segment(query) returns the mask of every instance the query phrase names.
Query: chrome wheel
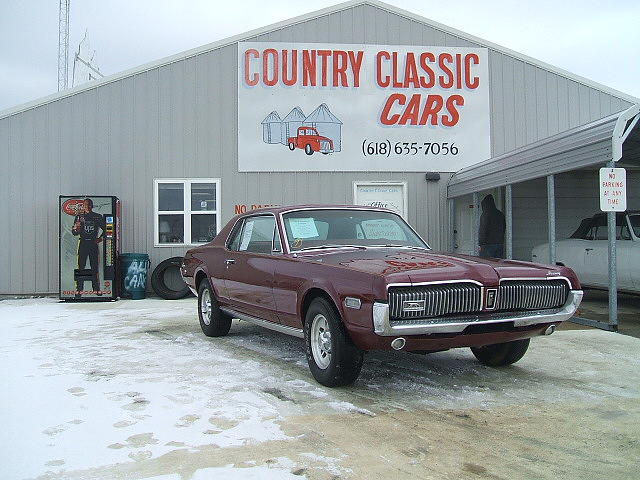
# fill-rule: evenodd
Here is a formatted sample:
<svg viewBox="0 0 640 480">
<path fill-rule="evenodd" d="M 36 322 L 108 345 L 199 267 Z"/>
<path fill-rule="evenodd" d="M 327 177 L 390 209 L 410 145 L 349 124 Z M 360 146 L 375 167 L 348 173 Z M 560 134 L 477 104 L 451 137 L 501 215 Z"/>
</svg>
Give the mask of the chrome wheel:
<svg viewBox="0 0 640 480">
<path fill-rule="evenodd" d="M 325 369 L 330 365 L 331 359 L 331 334 L 328 322 L 325 316 L 321 314 L 317 314 L 312 321 L 310 341 L 313 357 L 317 366 L 321 369 Z"/>
<path fill-rule="evenodd" d="M 211 304 L 211 295 L 210 290 L 207 288 L 202 291 L 200 303 L 200 309 L 203 323 L 208 326 L 211 322 L 212 305 Z"/>
</svg>

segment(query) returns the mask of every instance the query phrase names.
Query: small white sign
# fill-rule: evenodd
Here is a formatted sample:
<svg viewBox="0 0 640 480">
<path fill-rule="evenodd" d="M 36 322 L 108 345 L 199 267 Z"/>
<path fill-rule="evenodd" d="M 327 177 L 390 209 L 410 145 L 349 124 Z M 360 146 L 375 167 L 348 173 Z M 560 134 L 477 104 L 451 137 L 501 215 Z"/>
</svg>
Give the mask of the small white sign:
<svg viewBox="0 0 640 480">
<path fill-rule="evenodd" d="M 407 187 L 406 182 L 363 182 L 357 181 L 353 183 L 354 204 L 374 207 L 387 208 L 397 213 L 406 219 L 407 217 Z"/>
<path fill-rule="evenodd" d="M 604 212 L 614 211 L 615 212 L 621 212 L 626 211 L 627 206 L 626 191 L 626 170 L 623 168 L 600 168 L 600 209 Z"/>
</svg>

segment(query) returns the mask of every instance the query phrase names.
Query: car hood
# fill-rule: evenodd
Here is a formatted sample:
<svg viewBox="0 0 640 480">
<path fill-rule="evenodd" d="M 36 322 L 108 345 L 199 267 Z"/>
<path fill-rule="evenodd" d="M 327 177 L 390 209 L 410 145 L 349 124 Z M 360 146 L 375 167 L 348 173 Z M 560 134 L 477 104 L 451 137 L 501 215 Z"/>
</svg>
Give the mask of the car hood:
<svg viewBox="0 0 640 480">
<path fill-rule="evenodd" d="M 385 277 L 387 283 L 405 282 L 416 283 L 452 280 L 474 280 L 485 285 L 497 285 L 500 279 L 511 278 L 536 278 L 545 279 L 551 276 L 561 276 L 560 269 L 552 267 L 526 262 L 485 258 L 400 248 L 366 248 L 368 249 L 336 250 L 322 252 L 304 253 L 301 257 L 326 264 L 338 266 Z"/>
</svg>

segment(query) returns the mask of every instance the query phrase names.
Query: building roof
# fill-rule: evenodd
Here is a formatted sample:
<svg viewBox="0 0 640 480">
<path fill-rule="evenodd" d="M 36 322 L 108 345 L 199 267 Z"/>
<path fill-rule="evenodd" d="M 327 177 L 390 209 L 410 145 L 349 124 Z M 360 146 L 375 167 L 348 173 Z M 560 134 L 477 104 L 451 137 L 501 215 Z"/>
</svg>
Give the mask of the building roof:
<svg viewBox="0 0 640 480">
<path fill-rule="evenodd" d="M 302 122 L 304 121 L 306 117 L 300 107 L 296 106 L 282 119 L 282 122 Z"/>
<path fill-rule="evenodd" d="M 456 197 L 577 169 L 597 166 L 604 167 L 606 163 L 612 160 L 622 166 L 640 164 L 640 104 L 635 104 L 626 110 L 575 128 L 560 133 L 460 170 L 453 175 L 448 183 L 447 194 L 450 199 Z"/>
<path fill-rule="evenodd" d="M 323 103 L 315 109 L 305 120 L 305 123 L 328 123 L 343 124 L 336 116 L 332 114 L 328 107 L 325 103 Z"/>
<path fill-rule="evenodd" d="M 271 113 L 267 115 L 263 121 L 261 122 L 262 124 L 275 123 L 281 123 L 281 121 L 280 117 L 277 112 L 273 111 Z"/>
<path fill-rule="evenodd" d="M 350 0 L 345 2 L 233 36 L 196 48 L 186 51 L 96 80 L 88 83 L 1 111 L 0 119 L 13 115 L 86 91 L 141 73 L 221 48 L 239 42 L 248 40 L 260 35 L 275 31 L 313 19 L 322 17 L 362 5 L 368 5 L 411 20 L 419 22 L 432 28 L 504 54 L 603 92 L 617 97 L 632 103 L 640 103 L 640 99 L 580 76 L 525 55 L 405 10 L 377 0 Z"/>
</svg>

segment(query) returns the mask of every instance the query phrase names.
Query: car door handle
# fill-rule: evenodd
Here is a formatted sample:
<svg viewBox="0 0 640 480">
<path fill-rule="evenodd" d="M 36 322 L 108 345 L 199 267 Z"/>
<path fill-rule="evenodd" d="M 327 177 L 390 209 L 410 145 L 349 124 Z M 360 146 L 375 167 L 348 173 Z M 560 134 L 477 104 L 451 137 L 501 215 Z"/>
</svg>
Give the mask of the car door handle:
<svg viewBox="0 0 640 480">
<path fill-rule="evenodd" d="M 227 266 L 235 263 L 235 260 L 233 259 L 227 259 L 226 258 L 225 263 Z"/>
<path fill-rule="evenodd" d="M 593 250 L 593 248 L 585 248 L 585 251 L 588 252 Z"/>
</svg>

